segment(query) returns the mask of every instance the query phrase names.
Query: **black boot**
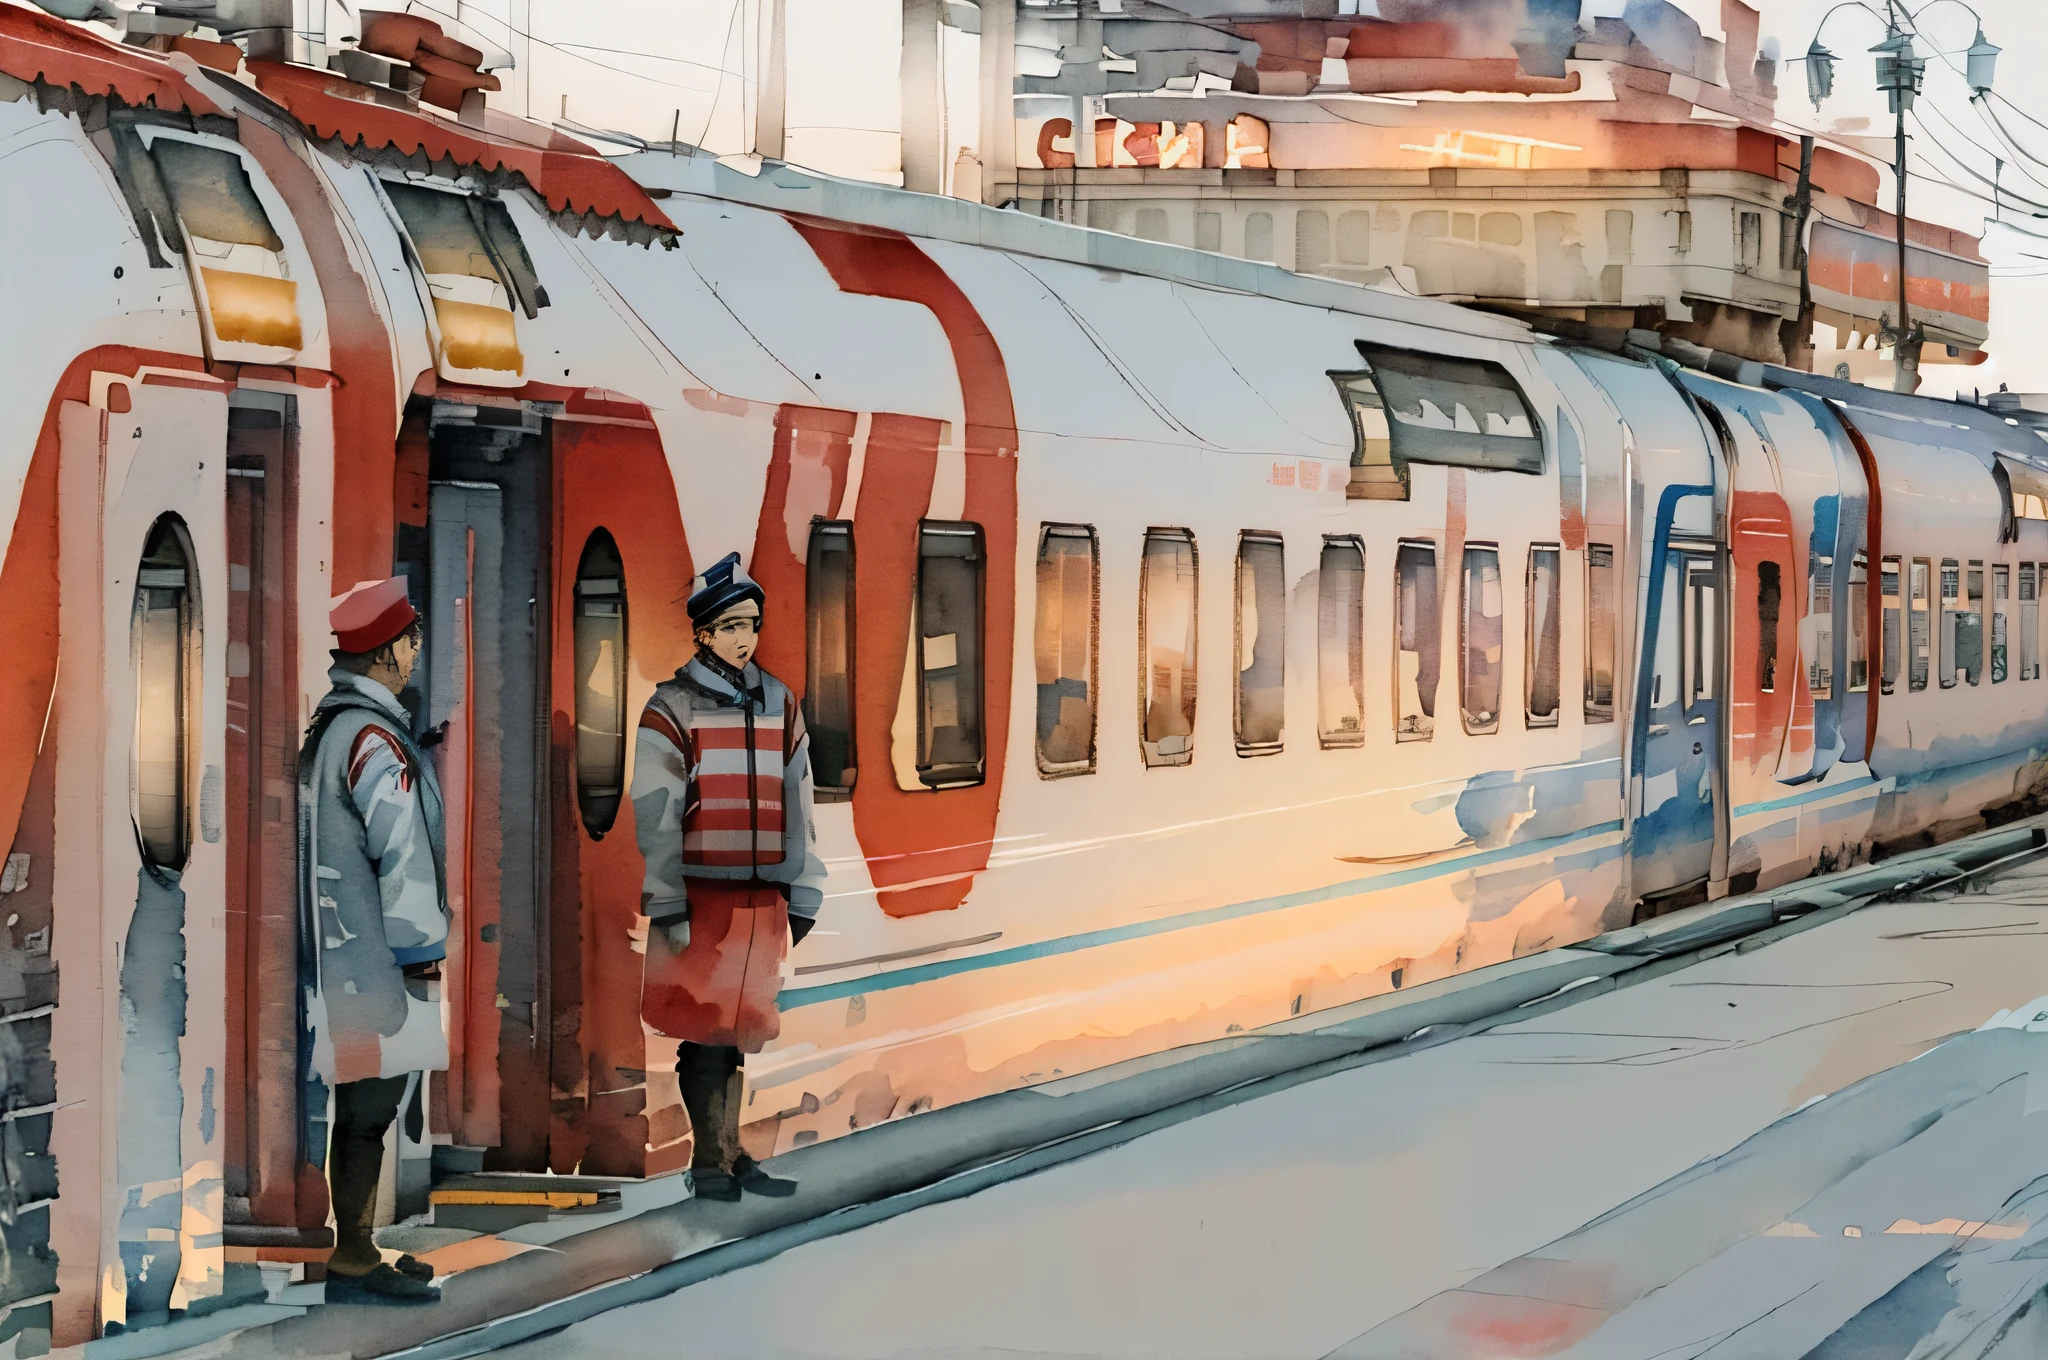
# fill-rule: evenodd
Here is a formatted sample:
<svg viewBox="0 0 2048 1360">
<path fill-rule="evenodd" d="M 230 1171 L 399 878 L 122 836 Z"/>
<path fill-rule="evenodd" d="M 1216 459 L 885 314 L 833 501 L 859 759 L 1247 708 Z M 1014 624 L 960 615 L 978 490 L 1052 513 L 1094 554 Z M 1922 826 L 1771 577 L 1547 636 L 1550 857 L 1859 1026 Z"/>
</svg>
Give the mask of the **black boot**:
<svg viewBox="0 0 2048 1360">
<path fill-rule="evenodd" d="M 765 1171 L 754 1159 L 743 1153 L 736 1158 L 732 1177 L 743 1191 L 767 1197 L 784 1198 L 794 1195 L 799 1184 L 791 1179 L 774 1177 Z"/>
<path fill-rule="evenodd" d="M 691 1121 L 694 1143 L 691 1173 L 695 1198 L 735 1203 L 743 1191 L 732 1170 L 738 1151 L 738 1112 L 736 1088 L 740 1084 L 737 1049 L 685 1043 L 679 1046 L 677 1072 L 683 1103 Z"/>
</svg>

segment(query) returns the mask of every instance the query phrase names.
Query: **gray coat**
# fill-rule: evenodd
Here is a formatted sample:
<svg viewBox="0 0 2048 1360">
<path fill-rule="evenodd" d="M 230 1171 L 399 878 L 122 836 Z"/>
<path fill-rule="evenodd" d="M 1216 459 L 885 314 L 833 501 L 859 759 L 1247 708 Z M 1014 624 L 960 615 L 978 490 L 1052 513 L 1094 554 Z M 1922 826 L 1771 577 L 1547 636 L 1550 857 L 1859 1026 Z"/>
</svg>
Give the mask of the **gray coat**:
<svg viewBox="0 0 2048 1360">
<path fill-rule="evenodd" d="M 442 801 L 435 777 L 410 734 L 410 720 L 396 698 L 380 684 L 337 667 L 329 672 L 335 687 L 318 705 L 300 763 L 301 931 L 308 1023 L 313 1033 L 313 1070 L 330 1084 L 447 1067 L 448 1053 L 438 1000 L 424 980 L 407 979 L 402 968 L 444 958 L 448 931 Z"/>
</svg>

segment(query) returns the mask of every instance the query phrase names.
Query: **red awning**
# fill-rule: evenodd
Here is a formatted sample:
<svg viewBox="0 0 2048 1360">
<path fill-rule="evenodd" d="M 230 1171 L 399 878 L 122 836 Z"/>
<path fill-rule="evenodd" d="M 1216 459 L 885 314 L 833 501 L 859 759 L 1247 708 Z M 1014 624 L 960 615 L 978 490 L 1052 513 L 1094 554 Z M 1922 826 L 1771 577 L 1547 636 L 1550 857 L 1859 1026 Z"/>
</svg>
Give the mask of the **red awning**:
<svg viewBox="0 0 2048 1360">
<path fill-rule="evenodd" d="M 155 54 L 106 40 L 80 26 L 12 4 L 0 4 L 0 71 L 23 81 L 41 80 L 58 87 L 75 86 L 93 96 L 111 96 L 130 106 L 151 105 L 164 110 L 216 113 L 219 106 L 192 88 L 174 67 Z"/>
<path fill-rule="evenodd" d="M 317 136 L 377 148 L 388 146 L 408 155 L 423 152 L 432 160 L 451 159 L 459 165 L 520 173 L 555 211 L 594 212 L 603 218 L 614 215 L 670 231 L 677 229 L 637 183 L 588 145 L 528 122 L 491 111 L 482 127 L 455 123 L 432 114 L 383 104 L 372 89 L 316 69 L 254 60 L 246 65 L 262 93 L 284 106 Z"/>
</svg>

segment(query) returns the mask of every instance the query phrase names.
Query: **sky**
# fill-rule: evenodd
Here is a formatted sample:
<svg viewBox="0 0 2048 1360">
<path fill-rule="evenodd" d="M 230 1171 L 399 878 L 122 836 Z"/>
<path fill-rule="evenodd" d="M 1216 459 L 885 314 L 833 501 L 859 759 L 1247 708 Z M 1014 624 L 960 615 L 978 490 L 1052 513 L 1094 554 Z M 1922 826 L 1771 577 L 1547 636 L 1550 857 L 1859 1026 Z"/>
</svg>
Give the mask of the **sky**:
<svg viewBox="0 0 2048 1360">
<path fill-rule="evenodd" d="M 1930 366 L 1923 370 L 1924 393 L 1947 396 L 1949 386 L 2048 393 L 2048 334 L 2039 323 L 2048 310 L 2048 77 L 2048 4 L 2040 0 L 1988 0 L 1975 6 L 1988 41 L 2002 48 L 1990 97 L 1975 103 L 1960 71 L 1979 22 L 1962 0 L 1936 0 L 1914 7 L 1923 50 L 1950 54 L 1930 60 L 1925 88 L 1908 120 L 1908 214 L 1979 235 L 1993 273 L 1990 356 L 1982 366 Z M 1885 36 L 1880 18 L 1856 5 L 1836 8 L 1832 0 L 1753 0 L 1761 12 L 1763 38 L 1776 38 L 1781 53 L 1779 117 L 1785 130 L 1827 137 L 1876 137 L 1867 150 L 1890 160 L 1893 119 L 1874 85 L 1874 60 L 1866 50 Z M 1805 66 L 1782 61 L 1804 55 L 1825 15 L 1823 42 L 1837 57 L 1834 92 L 1817 113 L 1805 96 Z M 1720 0 L 1675 0 L 1712 32 Z M 1991 183 L 1995 177 L 2004 193 L 2003 226 L 1994 220 Z M 1895 190 L 1887 170 L 1879 201 L 1888 208 Z M 1621 0 L 1592 0 L 1588 10 L 1619 9 Z"/>
</svg>

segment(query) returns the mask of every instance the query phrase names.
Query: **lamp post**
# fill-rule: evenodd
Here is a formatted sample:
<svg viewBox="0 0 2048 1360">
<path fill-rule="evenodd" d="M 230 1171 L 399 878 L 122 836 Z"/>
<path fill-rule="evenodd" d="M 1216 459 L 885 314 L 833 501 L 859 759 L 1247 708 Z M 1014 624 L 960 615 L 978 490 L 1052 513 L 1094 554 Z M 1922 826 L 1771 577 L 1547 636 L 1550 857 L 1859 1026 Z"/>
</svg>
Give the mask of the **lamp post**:
<svg viewBox="0 0 2048 1360">
<path fill-rule="evenodd" d="M 1832 92 L 1835 56 L 1820 41 L 1820 31 L 1835 12 L 1845 8 L 1858 8 L 1886 22 L 1887 37 L 1869 50 L 1876 55 L 1876 88 L 1885 93 L 1895 120 L 1895 153 L 1898 320 L 1894 329 L 1895 391 L 1909 393 L 1917 388 L 1922 331 L 1910 319 L 1907 279 L 1907 176 L 1905 114 L 1924 84 L 1926 60 L 1913 46 L 1918 16 L 1941 4 L 1957 4 L 1969 11 L 1978 23 L 1974 44 L 1966 51 L 1966 77 L 1974 100 L 1989 92 L 1999 49 L 1984 39 L 1981 16 L 1963 0 L 1932 0 L 1916 13 L 1894 0 L 1888 0 L 1883 15 L 1862 0 L 1846 0 L 1824 14 L 1806 56 L 1808 92 L 1816 110 Z"/>
</svg>

